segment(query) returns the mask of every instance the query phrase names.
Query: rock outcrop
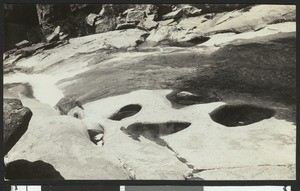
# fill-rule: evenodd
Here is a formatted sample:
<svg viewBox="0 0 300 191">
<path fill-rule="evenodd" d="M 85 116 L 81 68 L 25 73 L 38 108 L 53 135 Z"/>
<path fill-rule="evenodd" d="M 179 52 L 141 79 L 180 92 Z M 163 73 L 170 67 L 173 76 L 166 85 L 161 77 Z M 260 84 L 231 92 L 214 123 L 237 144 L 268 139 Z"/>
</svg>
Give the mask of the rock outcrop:
<svg viewBox="0 0 300 191">
<path fill-rule="evenodd" d="M 165 18 L 168 18 L 167 23 L 162 25 L 155 30 L 152 30 L 149 37 L 148 36 L 147 41 L 152 41 L 157 42 L 166 40 L 173 41 L 185 41 L 188 36 L 209 36 L 214 34 L 225 33 L 230 33 L 230 32 L 238 34 L 244 32 L 256 31 L 261 29 L 270 24 L 274 24 L 279 22 L 283 22 L 294 21 L 296 13 L 294 6 L 278 5 L 257 5 L 249 8 L 249 10 L 245 12 L 244 10 L 237 10 L 232 12 L 228 12 L 216 14 L 211 17 L 207 17 L 208 15 L 203 15 L 195 17 L 180 18 L 180 21 L 176 16 L 182 9 L 177 10 L 166 15 L 165 14 Z M 178 21 L 173 25 L 175 17 Z M 166 16 L 170 15 L 170 17 Z"/>
<path fill-rule="evenodd" d="M 41 118 L 30 123 L 30 127 L 27 132 L 17 144 L 8 154 L 8 164 L 18 164 L 20 169 L 26 169 L 30 164 L 17 162 L 20 160 L 35 161 L 41 161 L 54 167 L 55 171 L 51 170 L 51 172 L 59 172 L 62 177 L 66 179 L 84 179 L 88 180 L 119 179 L 129 179 L 129 175 L 123 168 L 114 154 L 102 150 L 90 140 L 90 137 L 87 130 L 82 122 L 78 119 L 68 116 L 54 116 L 50 117 Z M 33 173 L 40 172 L 37 170 L 32 169 Z M 74 164 L 76 164 L 76 168 L 74 168 Z M 32 166 L 36 166 L 33 163 Z"/>
<path fill-rule="evenodd" d="M 138 11 L 132 10 L 134 11 L 130 11 L 127 13 L 126 22 L 130 23 L 131 22 L 135 23 L 138 22 L 142 21 L 145 17 L 146 15 L 144 11 Z"/>
<path fill-rule="evenodd" d="M 28 108 L 23 106 L 20 100 L 16 99 L 4 99 L 3 111 L 4 111 L 3 119 L 4 123 L 3 125 L 4 131 L 4 146 L 5 154 L 9 152 L 9 151 L 18 141 L 21 137 L 27 130 L 29 122 L 32 116 L 32 111 Z"/>
<path fill-rule="evenodd" d="M 79 108 L 83 109 L 83 108 L 80 102 L 71 97 L 65 97 L 63 98 L 56 104 L 54 108 L 58 110 L 62 115 L 67 115 L 69 111 L 75 107 L 79 107 Z"/>
</svg>

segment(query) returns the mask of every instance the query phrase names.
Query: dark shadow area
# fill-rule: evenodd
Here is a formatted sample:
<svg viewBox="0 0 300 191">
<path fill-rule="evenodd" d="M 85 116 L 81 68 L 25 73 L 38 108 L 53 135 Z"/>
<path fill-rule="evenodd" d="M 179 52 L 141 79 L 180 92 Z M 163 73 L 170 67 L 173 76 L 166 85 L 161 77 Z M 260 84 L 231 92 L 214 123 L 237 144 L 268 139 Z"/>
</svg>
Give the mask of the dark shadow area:
<svg viewBox="0 0 300 191">
<path fill-rule="evenodd" d="M 294 122 L 296 121 L 296 57 L 296 42 L 295 35 L 291 34 L 287 37 L 280 38 L 279 33 L 274 41 L 270 43 L 261 42 L 236 45 L 227 45 L 221 48 L 209 56 L 203 55 L 193 58 L 185 63 L 187 66 L 190 62 L 199 63 L 199 68 L 195 74 L 184 78 L 178 77 L 179 83 L 171 88 L 192 92 L 199 95 L 204 93 L 213 91 L 220 95 L 225 102 L 235 99 L 257 103 L 258 100 L 262 102 L 268 102 L 268 107 L 283 107 L 288 109 L 278 110 L 275 117 L 279 119 L 283 119 Z M 212 67 L 200 68 L 204 65 L 209 65 Z"/>
<path fill-rule="evenodd" d="M 271 109 L 259 107 L 258 106 L 246 105 L 225 105 L 216 109 L 212 112 L 210 114 L 211 119 L 216 122 L 226 126 L 229 127 L 243 126 L 258 122 L 264 119 L 267 119 L 273 117 L 275 113 L 275 111 Z"/>
<path fill-rule="evenodd" d="M 202 14 L 213 13 L 229 12 L 230 11 L 242 9 L 242 11 L 246 12 L 247 11 L 255 4 L 191 4 L 191 5 L 196 7 L 202 10 Z"/>
<path fill-rule="evenodd" d="M 95 144 L 97 144 L 98 141 L 95 139 L 95 136 L 99 134 L 99 133 L 93 130 L 88 130 L 88 133 L 90 137 L 90 140 Z"/>
<path fill-rule="evenodd" d="M 98 140 L 96 136 L 100 134 L 102 134 L 104 133 L 99 130 L 99 131 L 93 129 L 93 130 L 88 129 L 88 133 L 91 141 L 95 144 L 97 145 L 97 143 L 101 140 L 103 139 Z"/>
<path fill-rule="evenodd" d="M 166 40 L 163 40 L 159 42 L 158 41 L 158 45 L 164 45 L 176 47 L 192 47 L 205 42 L 209 40 L 211 38 L 207 37 L 202 37 L 203 36 L 199 37 L 195 37 L 189 40 L 185 41 L 178 41 L 168 40 L 170 39 Z"/>
<path fill-rule="evenodd" d="M 8 163 L 5 169 L 5 178 L 10 180 L 14 180 L 41 179 L 56 179 L 61 180 L 65 178 L 50 164 L 44 162 L 40 160 L 34 162 L 30 162 L 26 160 L 19 160 Z"/>
<path fill-rule="evenodd" d="M 74 186 L 67 184 L 69 185 L 59 186 L 55 185 L 47 186 L 42 186 L 41 191 L 118 191 L 120 190 L 120 186 L 114 186 L 90 185 L 86 185 L 82 184 L 78 186 L 79 185 L 74 185 Z"/>
<path fill-rule="evenodd" d="M 206 93 L 202 95 L 192 94 L 185 94 L 179 91 L 180 90 L 175 90 L 168 94 L 167 93 L 166 97 L 171 103 L 173 108 L 178 109 L 188 106 L 196 104 L 207 103 L 216 102 L 222 100 L 222 98 L 215 93 L 213 92 L 203 92 Z"/>
<path fill-rule="evenodd" d="M 40 33 L 40 31 L 38 27 L 39 23 L 37 14 L 35 4 L 5 4 L 4 7 L 4 43 L 4 51 L 14 48 L 14 44 L 26 39 L 30 40 L 32 42 L 37 42 L 41 40 Z"/>
<path fill-rule="evenodd" d="M 109 119 L 119 121 L 123 119 L 134 115 L 138 113 L 142 108 L 140 105 L 136 104 L 131 104 L 126 106 L 125 106 L 120 109 L 119 111 L 112 115 Z"/>
<path fill-rule="evenodd" d="M 173 134 L 182 130 L 185 129 L 191 125 L 191 123 L 185 122 L 169 122 L 165 123 L 150 124 L 136 123 L 128 126 L 127 128 L 121 127 L 121 129 L 124 133 L 128 134 L 131 138 L 135 140 L 140 141 L 139 137 L 142 136 L 147 139 L 153 141 L 162 146 L 164 146 L 168 147 L 168 145 L 163 139 L 159 138 L 166 135 Z M 169 149 L 173 150 L 170 148 L 169 148 Z"/>
<path fill-rule="evenodd" d="M 125 187 L 126 191 L 204 191 L 204 187 L 202 186 L 198 186 L 192 185 L 186 184 L 188 185 L 153 185 L 149 186 L 139 185 L 129 185 Z"/>
<path fill-rule="evenodd" d="M 209 37 L 199 36 L 201 37 L 196 37 L 191 39 L 185 42 L 187 42 L 192 43 L 196 45 L 199 44 L 203 43 L 209 40 L 211 38 Z"/>
</svg>

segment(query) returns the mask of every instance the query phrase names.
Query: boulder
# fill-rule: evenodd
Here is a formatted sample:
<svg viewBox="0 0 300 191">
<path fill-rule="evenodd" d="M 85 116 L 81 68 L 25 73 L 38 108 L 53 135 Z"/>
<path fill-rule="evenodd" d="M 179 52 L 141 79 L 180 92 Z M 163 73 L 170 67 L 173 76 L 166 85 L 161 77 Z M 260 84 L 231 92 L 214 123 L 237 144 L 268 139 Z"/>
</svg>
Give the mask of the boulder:
<svg viewBox="0 0 300 191">
<path fill-rule="evenodd" d="M 181 9 L 177 9 L 179 10 L 174 11 L 162 16 L 162 20 L 166 20 L 170 19 L 177 20 L 182 17 L 183 13 L 183 10 Z"/>
<path fill-rule="evenodd" d="M 153 15 L 152 17 L 148 17 L 144 20 L 140 22 L 137 26 L 137 28 L 141 29 L 142 30 L 149 30 L 156 29 L 158 27 L 158 23 L 155 21 L 153 21 L 154 17 L 153 19 Z"/>
<path fill-rule="evenodd" d="M 143 11 L 130 11 L 127 13 L 126 22 L 138 22 L 142 21 L 145 17 L 145 12 Z"/>
<path fill-rule="evenodd" d="M 77 106 L 73 108 L 68 112 L 68 114 L 66 115 L 72 116 L 79 119 L 84 119 L 86 115 L 83 109 Z"/>
<path fill-rule="evenodd" d="M 95 33 L 103 33 L 105 32 L 114 30 L 116 27 L 117 26 L 116 17 L 105 17 L 95 22 Z"/>
<path fill-rule="evenodd" d="M 4 132 L 4 139 L 5 155 L 11 149 L 26 131 L 28 127 L 29 122 L 32 116 L 32 111 L 28 108 L 23 106 L 21 101 L 17 99 L 4 99 L 3 108 L 4 114 L 3 112 Z"/>
<path fill-rule="evenodd" d="M 143 6 L 147 6 L 145 7 L 142 6 L 144 5 L 137 5 L 137 10 L 140 6 L 142 8 L 143 7 L 143 9 L 148 16 L 153 14 L 155 12 L 156 8 L 154 4 L 147 4 L 145 5 Z"/>
<path fill-rule="evenodd" d="M 120 23 L 122 24 L 118 24 L 116 28 L 116 30 L 120 30 L 134 28 L 136 27 L 135 23 Z"/>
<path fill-rule="evenodd" d="M 60 26 L 57 26 L 53 32 L 53 33 L 46 37 L 46 41 L 49 43 L 51 43 L 51 42 L 59 40 Z"/>
<path fill-rule="evenodd" d="M 69 36 L 68 34 L 61 34 L 63 35 L 59 35 L 59 39 L 60 41 L 67 40 Z"/>
<path fill-rule="evenodd" d="M 22 179 L 34 179 L 38 173 L 45 174 L 44 178 L 48 179 L 56 179 L 60 177 L 67 179 L 91 180 L 110 179 L 129 179 L 126 170 L 123 169 L 115 155 L 109 152 L 104 151 L 91 142 L 89 135 L 82 122 L 74 117 L 66 116 L 41 117 L 30 124 L 30 127 L 20 142 L 9 152 L 6 160 L 7 164 L 11 164 L 17 161 L 24 161 L 13 166 L 19 169 L 29 170 L 29 174 L 23 174 Z M 29 164 L 25 161 L 42 161 L 43 162 Z M 44 165 L 45 168 L 45 173 L 39 172 Z M 31 166 L 34 168 L 27 168 Z M 49 175 L 56 175 L 54 176 L 47 176 Z"/>
<path fill-rule="evenodd" d="M 202 10 L 197 8 L 193 6 L 188 5 L 186 6 L 185 6 L 182 8 L 183 12 L 184 15 L 188 17 L 192 17 L 201 15 L 202 11 Z"/>
<path fill-rule="evenodd" d="M 175 92 L 177 91 L 175 91 L 166 96 L 169 101 L 171 102 L 173 107 L 178 108 L 185 107 L 183 106 L 198 104 L 214 102 L 220 101 L 222 100 L 220 96 L 219 96 L 215 93 L 209 93 L 201 95 L 196 94 L 185 91 Z M 178 104 L 180 105 L 177 105 Z"/>
<path fill-rule="evenodd" d="M 53 21 L 55 13 L 55 5 L 53 4 L 36 4 L 37 16 L 38 14 L 39 23 L 40 25 L 44 25 Z"/>
<path fill-rule="evenodd" d="M 103 17 L 110 16 L 115 16 L 115 12 L 114 9 L 113 4 L 104 4 L 102 7 L 101 12 L 100 10 L 99 16 L 103 18 Z"/>
<path fill-rule="evenodd" d="M 83 109 L 83 108 L 80 102 L 71 97 L 65 97 L 61 99 L 60 100 L 57 104 L 56 104 L 54 108 L 58 110 L 62 115 L 67 115 L 69 111 L 73 108 L 77 106 L 82 109 Z"/>
<path fill-rule="evenodd" d="M 25 47 L 30 46 L 31 43 L 29 41 L 25 40 L 22 41 L 15 44 L 15 45 L 17 48 L 21 48 Z"/>
<path fill-rule="evenodd" d="M 93 13 L 89 14 L 86 18 L 86 23 L 91 26 L 95 26 L 94 25 L 96 19 L 99 15 Z"/>
<path fill-rule="evenodd" d="M 199 9 L 193 6 L 187 5 L 182 5 L 184 6 L 179 6 L 173 11 L 167 14 L 162 16 L 162 20 L 167 20 L 169 19 L 178 20 L 183 17 L 192 17 L 201 15 L 201 9 Z"/>
<path fill-rule="evenodd" d="M 159 25 L 162 26 L 168 25 L 171 26 L 177 25 L 177 22 L 173 22 L 175 21 L 173 19 L 169 19 L 167 20 L 159 21 Z"/>
<path fill-rule="evenodd" d="M 15 55 L 17 55 L 21 54 L 23 56 L 21 57 L 26 57 L 31 55 L 35 53 L 36 51 L 44 48 L 45 46 L 46 48 L 46 44 L 44 43 L 37 43 L 39 44 L 35 44 L 29 47 L 25 47 L 20 49 L 15 52 Z"/>
<path fill-rule="evenodd" d="M 139 41 L 143 39 L 143 36 L 148 35 L 146 31 L 141 30 L 137 29 L 126 29 L 128 30 L 120 31 L 112 31 L 107 34 L 103 35 L 103 36 L 105 40 L 104 42 L 107 47 L 124 48 L 133 47 L 131 46 L 136 46 Z"/>
<path fill-rule="evenodd" d="M 147 41 L 151 41 L 158 42 L 169 40 L 174 41 L 180 41 L 178 40 L 186 36 L 186 31 L 181 29 L 180 26 L 176 25 L 177 26 L 162 26 L 157 28 L 156 30 L 152 30 L 150 33 L 149 38 L 148 36 Z"/>
<path fill-rule="evenodd" d="M 252 31 L 262 28 L 262 26 L 284 22 L 295 21 L 296 17 L 296 7 L 293 5 L 255 5 L 257 6 L 249 7 L 249 11 L 240 10 L 221 14 L 213 19 L 214 21 L 213 26 L 208 28 L 208 35 L 219 33 L 229 32 L 240 33 Z M 199 27 L 203 29 L 200 25 Z"/>
<path fill-rule="evenodd" d="M 7 59 L 7 57 L 8 59 L 10 55 L 6 53 L 3 53 L 3 60 Z"/>
<path fill-rule="evenodd" d="M 127 16 L 128 13 L 132 11 L 135 11 L 135 8 L 130 8 L 126 10 L 122 13 L 123 16 Z"/>
</svg>

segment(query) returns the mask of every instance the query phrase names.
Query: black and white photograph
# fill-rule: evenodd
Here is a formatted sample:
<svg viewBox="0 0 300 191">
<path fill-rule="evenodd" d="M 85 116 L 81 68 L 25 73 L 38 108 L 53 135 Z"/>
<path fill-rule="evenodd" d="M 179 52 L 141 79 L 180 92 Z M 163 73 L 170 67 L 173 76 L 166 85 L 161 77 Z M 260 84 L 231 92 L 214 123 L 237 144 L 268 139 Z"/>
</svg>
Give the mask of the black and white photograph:
<svg viewBox="0 0 300 191">
<path fill-rule="evenodd" d="M 62 4 L 4 4 L 3 79 L 3 118 L 5 181 L 26 180 L 134 180 L 174 181 L 273 180 L 296 180 L 296 5 L 290 4 Z M 230 191 L 291 191 L 289 187 L 277 186 L 269 188 L 230 188 Z M 225 188 L 200 187 L 198 191 L 229 191 Z M 24 191 L 18 186 L 18 191 Z"/>
</svg>

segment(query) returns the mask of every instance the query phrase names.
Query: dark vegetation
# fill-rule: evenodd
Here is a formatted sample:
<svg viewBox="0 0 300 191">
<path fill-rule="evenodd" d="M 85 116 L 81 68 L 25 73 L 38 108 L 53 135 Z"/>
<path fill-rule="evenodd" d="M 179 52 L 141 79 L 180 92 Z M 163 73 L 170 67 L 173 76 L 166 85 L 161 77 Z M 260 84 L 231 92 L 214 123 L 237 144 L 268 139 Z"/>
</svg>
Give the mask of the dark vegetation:
<svg viewBox="0 0 300 191">
<path fill-rule="evenodd" d="M 38 161 L 32 162 L 25 160 L 17 160 L 7 164 L 5 171 L 5 178 L 11 180 L 19 180 L 32 179 L 30 180 L 49 179 L 60 180 L 64 179 L 60 173 L 50 164 L 43 161 Z"/>
</svg>

